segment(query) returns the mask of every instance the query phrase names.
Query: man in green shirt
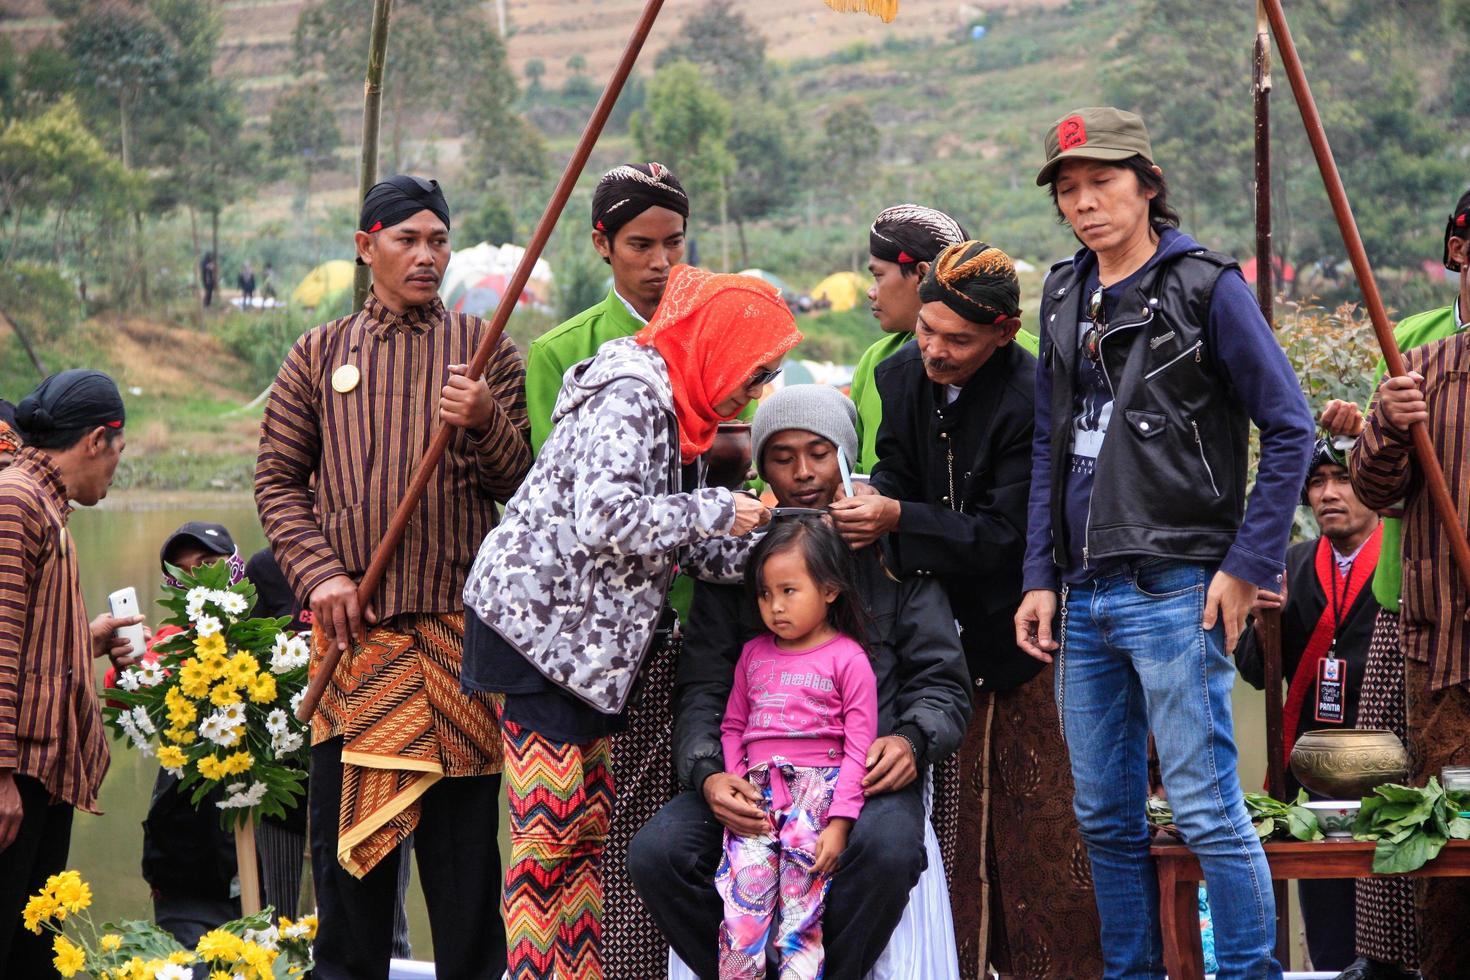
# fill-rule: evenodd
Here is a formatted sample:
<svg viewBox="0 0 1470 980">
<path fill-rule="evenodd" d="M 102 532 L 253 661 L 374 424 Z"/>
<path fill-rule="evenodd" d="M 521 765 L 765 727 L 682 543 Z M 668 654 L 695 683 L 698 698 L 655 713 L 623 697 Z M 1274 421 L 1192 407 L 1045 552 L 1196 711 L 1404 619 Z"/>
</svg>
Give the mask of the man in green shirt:
<svg viewBox="0 0 1470 980">
<path fill-rule="evenodd" d="M 955 218 L 935 209 L 907 203 L 883 210 L 870 228 L 870 259 L 868 268 L 875 282 L 867 292 L 874 316 L 885 335 L 868 348 L 857 363 L 849 392 L 858 410 L 859 457 L 855 466 L 857 472 L 870 473 L 877 460 L 875 445 L 883 407 L 873 378 L 875 367 L 913 337 L 920 305 L 918 287 L 933 260 L 946 247 L 969 238 Z"/>
<path fill-rule="evenodd" d="M 592 243 L 613 272 L 613 286 L 605 300 L 538 337 L 530 347 L 526 375 L 526 402 L 531 424 L 531 450 L 537 455 L 552 429 L 551 417 L 566 369 L 595 355 L 604 342 L 633 335 L 646 324 L 663 296 L 670 270 L 683 257 L 689 209 L 688 197 L 676 176 L 659 162 L 618 166 L 601 177 L 592 197 Z"/>
</svg>

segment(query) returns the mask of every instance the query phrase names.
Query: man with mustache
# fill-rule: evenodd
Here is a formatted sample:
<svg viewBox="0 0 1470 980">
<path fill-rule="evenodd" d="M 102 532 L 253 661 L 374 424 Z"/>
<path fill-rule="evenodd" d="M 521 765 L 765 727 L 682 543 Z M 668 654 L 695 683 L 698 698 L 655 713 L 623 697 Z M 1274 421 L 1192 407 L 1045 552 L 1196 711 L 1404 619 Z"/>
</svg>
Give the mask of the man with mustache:
<svg viewBox="0 0 1470 980">
<path fill-rule="evenodd" d="M 1357 728 L 1373 626 L 1381 608 L 1371 587 L 1379 557 L 1382 535 L 1378 515 L 1360 501 L 1348 477 L 1346 453 L 1329 437 L 1317 440 L 1301 499 L 1312 509 L 1322 536 L 1287 549 L 1285 585 L 1280 591 L 1260 589 L 1252 612 L 1280 608 L 1283 667 L 1288 686 L 1284 723 L 1287 760 L 1297 737 L 1312 728 Z M 1348 878 L 1298 881 L 1310 961 L 1317 970 L 1343 970 L 1354 961 L 1354 881 Z M 1233 654 L 1241 675 L 1259 690 L 1266 684 L 1258 617 L 1243 634 Z M 1287 767 L 1287 799 L 1295 798 L 1301 786 Z"/>
<path fill-rule="evenodd" d="M 1071 808 L 1070 790 L 1050 676 L 1016 646 L 1011 622 L 1021 598 L 1021 570 L 1030 479 L 1035 358 L 1014 341 L 1020 328 L 1019 285 L 1012 260 L 994 245 L 967 240 L 940 251 L 920 285 L 916 340 L 881 363 L 874 374 L 883 407 L 874 472 L 865 493 L 832 504 L 833 520 L 854 547 L 866 548 L 886 534 L 882 545 L 896 573 L 938 580 L 950 598 L 967 660 L 975 713 L 960 754 L 960 792 L 935 820 L 958 822 L 954 854 L 946 854 L 963 976 L 983 975 L 987 968 L 1059 979 L 1100 974 L 1096 918 L 1090 892 L 1071 870 L 1084 856 Z"/>
<path fill-rule="evenodd" d="M 466 367 L 488 326 L 476 317 L 448 312 L 436 293 L 450 256 L 448 205 L 436 181 L 401 174 L 374 186 L 365 197 L 355 238 L 358 261 L 371 267 L 374 287 L 361 311 L 310 330 L 295 343 L 277 377 L 263 417 L 255 491 L 262 526 L 291 589 L 311 610 L 317 654 L 331 643 L 344 652 L 313 719 L 309 803 L 312 864 L 320 917 L 313 975 L 324 980 L 387 980 L 399 865 L 411 832 L 432 928 L 439 976 L 499 980 L 506 966 L 505 932 L 499 912 L 500 867 L 496 832 L 501 764 L 500 734 L 488 695 L 460 693 L 463 634 L 462 587 L 478 547 L 531 465 L 522 360 L 511 339 L 502 337 L 483 375 L 470 378 Z M 365 607 L 358 603 L 357 585 L 423 452 L 440 423 L 454 428 L 440 471 L 415 511 L 377 593 Z"/>
</svg>

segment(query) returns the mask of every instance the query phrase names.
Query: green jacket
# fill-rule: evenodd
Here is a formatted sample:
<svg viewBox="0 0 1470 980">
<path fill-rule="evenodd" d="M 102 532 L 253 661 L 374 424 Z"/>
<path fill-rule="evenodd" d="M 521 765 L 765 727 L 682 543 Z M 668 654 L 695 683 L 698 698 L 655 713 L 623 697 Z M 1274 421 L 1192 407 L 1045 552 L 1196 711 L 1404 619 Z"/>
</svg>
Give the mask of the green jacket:
<svg viewBox="0 0 1470 980">
<path fill-rule="evenodd" d="M 634 335 L 644 325 L 611 290 L 603 301 L 546 332 L 532 342 L 527 360 L 525 387 L 527 408 L 531 427 L 531 446 L 533 454 L 538 454 L 553 428 L 551 418 L 565 373 L 572 366 L 595 355 L 605 342 Z"/>
<path fill-rule="evenodd" d="M 869 474 L 878 460 L 876 452 L 876 440 L 882 416 L 882 405 L 874 379 L 874 372 L 879 363 L 895 353 L 914 336 L 911 332 L 884 335 L 865 351 L 855 369 L 850 388 L 850 396 L 857 408 L 857 430 L 859 441 L 859 455 L 854 472 Z M 1023 329 L 1017 335 L 1016 342 L 1035 356 L 1038 352 L 1039 338 Z"/>
<path fill-rule="evenodd" d="M 1399 612 L 1402 577 L 1402 534 L 1401 519 L 1384 517 L 1382 521 L 1381 551 L 1373 582 L 1373 593 L 1379 604 L 1391 612 Z M 1394 331 L 1395 341 L 1400 351 L 1404 352 L 1450 336 L 1457 331 L 1455 304 L 1447 307 L 1410 316 L 1399 322 Z M 1386 364 L 1381 358 L 1375 371 L 1374 390 L 1387 372 Z"/>
</svg>

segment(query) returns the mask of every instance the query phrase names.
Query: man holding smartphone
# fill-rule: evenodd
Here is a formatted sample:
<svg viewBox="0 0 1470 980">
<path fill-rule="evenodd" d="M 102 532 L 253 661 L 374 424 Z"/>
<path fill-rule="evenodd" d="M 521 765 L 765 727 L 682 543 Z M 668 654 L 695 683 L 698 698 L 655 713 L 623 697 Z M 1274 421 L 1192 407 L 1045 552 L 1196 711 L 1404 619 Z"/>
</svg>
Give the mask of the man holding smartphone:
<svg viewBox="0 0 1470 980">
<path fill-rule="evenodd" d="M 74 369 L 47 378 L 17 406 L 16 423 L 26 443 L 0 475 L 0 977 L 35 977 L 52 975 L 50 942 L 24 929 L 21 914 L 28 897 L 66 866 L 74 809 L 97 813 L 97 793 L 110 761 L 97 696 L 92 681 L 92 658 L 109 653 L 116 663 L 130 663 L 131 645 L 113 638 L 114 630 L 143 622 L 141 617 L 118 618 L 103 614 L 88 622 L 83 600 L 74 543 L 66 527 L 72 501 L 89 507 L 105 497 L 124 446 L 124 405 L 114 382 L 102 372 Z"/>
</svg>

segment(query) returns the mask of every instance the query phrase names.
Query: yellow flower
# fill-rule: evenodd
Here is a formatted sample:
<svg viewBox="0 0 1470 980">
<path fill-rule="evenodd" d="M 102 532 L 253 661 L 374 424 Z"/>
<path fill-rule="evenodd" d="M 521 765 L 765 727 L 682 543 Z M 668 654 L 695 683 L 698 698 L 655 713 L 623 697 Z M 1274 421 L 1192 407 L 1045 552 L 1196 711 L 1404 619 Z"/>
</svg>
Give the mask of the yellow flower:
<svg viewBox="0 0 1470 980">
<path fill-rule="evenodd" d="M 233 754 L 226 758 L 222 764 L 222 772 L 229 775 L 247 773 L 254 764 L 254 758 L 250 753 L 241 751 Z"/>
<path fill-rule="evenodd" d="M 48 891 L 44 890 L 36 895 L 30 897 L 23 911 L 23 920 L 25 928 L 38 935 L 42 932 L 41 922 L 50 919 L 54 912 L 55 904 Z"/>
<path fill-rule="evenodd" d="M 314 941 L 317 935 L 318 925 L 318 917 L 315 915 L 309 915 L 299 920 L 300 923 L 308 926 L 308 930 L 306 938 L 310 941 Z"/>
<path fill-rule="evenodd" d="M 99 941 L 100 948 L 106 952 L 114 952 L 121 948 L 123 937 L 117 934 L 110 934 L 102 935 Z"/>
<path fill-rule="evenodd" d="M 197 708 L 176 688 L 170 687 L 165 694 L 165 701 L 170 723 L 176 729 L 182 730 L 191 725 L 197 720 Z M 205 685 L 198 696 L 203 696 L 207 691 L 207 681 L 203 681 Z M 187 666 L 183 669 L 186 674 L 191 669 Z"/>
<path fill-rule="evenodd" d="M 53 949 L 56 954 L 53 961 L 56 970 L 64 977 L 69 978 L 74 976 L 85 967 L 86 958 L 83 950 L 73 944 L 64 935 L 56 935 L 53 941 Z"/>
<path fill-rule="evenodd" d="M 210 694 L 210 701 L 214 704 L 221 707 L 240 701 L 236 686 L 230 678 L 226 678 L 215 685 Z"/>
<path fill-rule="evenodd" d="M 161 766 L 170 769 L 180 769 L 184 767 L 187 761 L 185 753 L 175 745 L 162 745 L 158 751 L 158 759 Z"/>
<path fill-rule="evenodd" d="M 223 656 L 227 649 L 225 638 L 222 633 L 215 633 L 207 637 L 196 637 L 194 645 L 196 653 L 202 658 L 209 658 L 215 656 Z"/>
<path fill-rule="evenodd" d="M 167 960 L 168 964 L 185 965 L 195 962 L 197 958 L 194 953 L 184 950 L 176 950 L 168 955 Z"/>
<path fill-rule="evenodd" d="M 227 971 L 220 970 L 218 971 L 212 971 L 210 975 L 210 980 L 232 980 L 230 973 Z"/>
<path fill-rule="evenodd" d="M 215 754 L 199 758 L 197 765 L 200 775 L 207 779 L 214 780 L 221 779 L 227 774 L 222 761 Z"/>
<path fill-rule="evenodd" d="M 78 871 L 68 870 L 47 879 L 47 889 L 54 897 L 58 907 L 63 907 L 69 912 L 78 912 L 89 907 L 91 903 L 91 889 L 82 879 Z"/>
<path fill-rule="evenodd" d="M 251 700 L 257 703 L 262 704 L 274 702 L 277 696 L 277 687 L 275 677 L 268 673 L 262 672 L 256 676 L 249 686 L 249 695 Z"/>
<path fill-rule="evenodd" d="M 197 738 L 197 733 L 191 729 L 187 728 L 170 728 L 165 731 L 165 737 L 171 741 L 180 745 L 191 745 Z"/>
<path fill-rule="evenodd" d="M 212 682 L 224 678 L 229 672 L 229 660 L 224 649 L 212 652 L 201 658 L 201 664 Z"/>
<path fill-rule="evenodd" d="M 184 694 L 196 699 L 205 697 L 209 692 L 210 676 L 204 666 L 197 661 L 189 661 L 181 668 L 179 688 Z"/>
<path fill-rule="evenodd" d="M 244 944 L 242 938 L 220 929 L 216 929 L 204 934 L 197 943 L 195 950 L 200 959 L 213 962 L 218 961 L 227 961 L 232 964 L 239 958 Z"/>
<path fill-rule="evenodd" d="M 230 659 L 230 677 L 238 687 L 245 687 L 254 679 L 259 669 L 259 664 L 255 657 L 247 653 L 241 652 Z"/>
</svg>

